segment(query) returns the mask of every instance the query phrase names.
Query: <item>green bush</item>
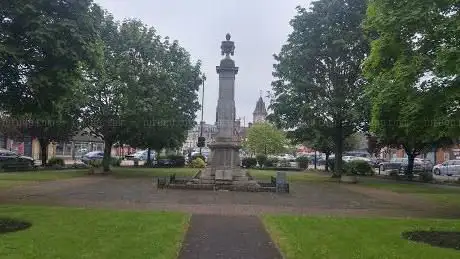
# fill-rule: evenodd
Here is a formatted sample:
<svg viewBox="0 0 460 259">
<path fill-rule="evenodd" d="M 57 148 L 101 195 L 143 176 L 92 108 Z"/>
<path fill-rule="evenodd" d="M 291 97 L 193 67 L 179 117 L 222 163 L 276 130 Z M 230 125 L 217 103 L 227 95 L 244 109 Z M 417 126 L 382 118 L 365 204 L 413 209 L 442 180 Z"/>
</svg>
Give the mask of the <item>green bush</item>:
<svg viewBox="0 0 460 259">
<path fill-rule="evenodd" d="M 199 158 L 201 157 L 196 157 L 198 158 L 193 159 L 191 163 L 190 162 L 190 167 L 195 168 L 205 168 L 206 164 L 203 159 Z"/>
<path fill-rule="evenodd" d="M 257 160 L 256 158 L 246 157 L 242 159 L 242 166 L 246 168 L 252 168 L 256 166 L 257 164 Z"/>
<path fill-rule="evenodd" d="M 427 182 L 432 182 L 434 179 L 432 172 L 426 171 L 419 173 L 419 177 L 420 181 Z"/>
<path fill-rule="evenodd" d="M 308 167 L 309 162 L 309 158 L 304 156 L 301 156 L 296 158 L 296 162 L 298 162 L 300 168 L 305 169 L 309 168 Z"/>
<path fill-rule="evenodd" d="M 122 158 L 112 157 L 111 156 L 111 160 L 110 165 L 115 167 L 119 167 L 121 166 Z"/>
<path fill-rule="evenodd" d="M 192 161 L 196 159 L 196 158 L 200 158 L 204 161 L 206 161 L 206 159 L 203 155 L 199 154 L 196 154 L 192 156 L 191 159 Z"/>
<path fill-rule="evenodd" d="M 267 156 L 263 154 L 260 154 L 256 156 L 256 160 L 259 165 L 261 166 L 265 165 L 265 164 L 267 160 Z"/>
<path fill-rule="evenodd" d="M 98 159 L 100 160 L 90 160 L 88 163 L 91 167 L 96 168 L 102 167 L 102 160 Z"/>
<path fill-rule="evenodd" d="M 349 173 L 355 175 L 373 175 L 374 173 L 372 166 L 367 162 L 362 160 L 354 160 L 347 163 L 344 163 L 344 165 L 345 173 Z"/>
<path fill-rule="evenodd" d="M 181 155 L 170 155 L 166 158 L 171 160 L 174 161 L 174 166 L 181 167 L 185 166 L 185 157 Z M 205 161 L 204 157 L 200 157 L 204 160 L 202 161 Z"/>
<path fill-rule="evenodd" d="M 65 164 L 64 159 L 56 157 L 51 157 L 48 161 L 48 165 L 52 166 L 54 165 L 65 166 Z"/>
<path fill-rule="evenodd" d="M 276 167 L 279 160 L 277 159 L 279 158 L 269 158 L 265 161 L 267 162 L 263 165 L 266 167 Z"/>
</svg>

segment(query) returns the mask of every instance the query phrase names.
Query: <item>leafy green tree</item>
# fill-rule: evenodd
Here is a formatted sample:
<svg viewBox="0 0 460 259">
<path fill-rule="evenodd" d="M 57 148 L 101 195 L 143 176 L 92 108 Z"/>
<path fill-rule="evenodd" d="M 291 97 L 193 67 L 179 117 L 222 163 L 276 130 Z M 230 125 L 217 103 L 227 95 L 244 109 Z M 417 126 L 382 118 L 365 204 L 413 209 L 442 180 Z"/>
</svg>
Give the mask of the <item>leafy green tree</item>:
<svg viewBox="0 0 460 259">
<path fill-rule="evenodd" d="M 284 151 L 287 143 L 287 140 L 284 133 L 276 128 L 272 125 L 268 123 L 257 123 L 247 130 L 247 138 L 244 144 L 247 149 L 253 154 L 275 155 L 280 153 Z"/>
<path fill-rule="evenodd" d="M 275 58 L 277 62 L 274 74 L 276 79 L 272 84 L 274 92 L 274 98 L 271 104 L 274 114 L 272 118 L 276 124 L 286 129 L 294 129 L 300 135 L 308 136 L 308 131 L 315 131 L 314 138 L 320 133 L 323 140 L 333 139 L 336 158 L 336 173 L 341 174 L 342 162 L 341 156 L 344 149 L 344 140 L 362 125 L 362 105 L 364 97 L 364 81 L 361 75 L 361 64 L 369 50 L 369 45 L 360 26 L 365 16 L 367 0 L 320 0 L 312 3 L 311 9 L 297 8 L 298 14 L 290 21 L 293 29 L 281 51 Z"/>
<path fill-rule="evenodd" d="M 460 59 L 460 44 L 458 38 L 460 34 L 459 4 L 457 0 L 409 1 L 371 0 L 367 12 L 365 27 L 372 42 L 371 52 L 364 65 L 364 71 L 367 78 L 371 83 L 368 90 L 372 100 L 371 131 L 383 144 L 404 149 L 408 157 L 408 167 L 407 174 L 412 176 L 414 158 L 425 150 L 451 143 L 452 138 L 456 138 L 460 135 L 458 122 L 460 117 L 460 112 L 458 108 L 460 97 L 459 63 Z"/>
<path fill-rule="evenodd" d="M 92 134 L 96 135 L 104 139 L 105 145 L 103 164 L 106 173 L 109 169 L 111 147 L 115 142 L 122 142 L 137 147 L 154 149 L 158 152 L 164 148 L 176 148 L 185 140 L 186 131 L 192 126 L 198 106 L 197 99 L 197 93 L 200 82 L 200 64 L 192 65 L 189 54 L 175 42 L 169 43 L 167 37 L 163 42 L 153 28 L 148 27 L 138 20 L 125 20 L 120 24 L 114 21 L 110 15 L 106 15 L 106 19 L 100 33 L 102 41 L 103 56 L 99 70 L 91 74 L 86 81 L 84 91 L 87 98 L 83 116 L 83 125 L 91 130 Z M 149 151 L 147 160 L 151 161 Z"/>
<path fill-rule="evenodd" d="M 14 126 L 18 127 L 17 132 L 22 136 L 26 134 L 37 137 L 42 148 L 42 163 L 45 164 L 47 159 L 47 146 L 50 141 L 56 141 L 66 139 L 73 134 L 76 124 L 75 119 L 78 114 L 78 103 L 73 101 L 75 90 L 82 78 L 84 69 L 92 68 L 98 55 L 97 48 L 97 29 L 101 16 L 101 9 L 90 0 L 74 1 L 42 0 L 31 1 L 23 0 L 16 1 L 1 1 L 0 6 L 0 79 L 0 107 L 9 117 L 19 122 Z"/>
<path fill-rule="evenodd" d="M 126 59 L 130 57 L 129 48 L 127 45 L 123 45 L 118 30 L 118 24 L 109 13 L 105 13 L 103 23 L 99 30 L 100 42 L 98 46 L 101 50 L 102 54 L 99 61 L 99 65 L 96 70 L 87 72 L 86 78 L 81 88 L 82 94 L 85 98 L 85 106 L 82 110 L 82 127 L 88 130 L 90 134 L 99 137 L 104 140 L 104 155 L 103 162 L 104 172 L 109 171 L 111 146 L 118 141 L 123 127 L 126 109 L 128 101 L 128 94 L 129 90 L 121 75 L 126 67 Z"/>
<path fill-rule="evenodd" d="M 167 38 L 163 43 L 164 52 L 163 53 L 164 57 L 160 60 L 163 77 L 163 81 L 151 85 L 149 91 L 145 92 L 141 98 L 145 99 L 145 111 L 137 113 L 137 117 L 147 123 L 132 125 L 131 131 L 138 133 L 131 136 L 128 140 L 131 145 L 156 149 L 158 154 L 164 148 L 174 149 L 180 147 L 185 140 L 187 132 L 195 123 L 195 116 L 199 106 L 197 93 L 202 82 L 200 77 L 201 73 L 200 68 L 201 63 L 192 64 L 189 53 L 179 45 L 177 41 L 170 43 Z M 150 162 L 150 158 L 148 158 L 148 163 Z"/>
</svg>

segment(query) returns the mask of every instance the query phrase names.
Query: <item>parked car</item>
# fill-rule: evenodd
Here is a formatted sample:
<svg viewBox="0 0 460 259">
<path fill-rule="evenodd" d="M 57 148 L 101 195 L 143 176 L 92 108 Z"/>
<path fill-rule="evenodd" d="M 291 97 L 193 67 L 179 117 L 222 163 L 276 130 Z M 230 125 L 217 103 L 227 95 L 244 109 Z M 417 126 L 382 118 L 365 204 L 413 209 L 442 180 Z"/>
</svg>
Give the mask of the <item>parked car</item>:
<svg viewBox="0 0 460 259">
<path fill-rule="evenodd" d="M 0 169 L 26 169 L 33 168 L 35 163 L 33 158 L 31 157 L 19 155 L 14 152 L 11 151 L 6 149 L 0 149 Z"/>
<path fill-rule="evenodd" d="M 354 157 L 352 156 L 343 156 L 342 159 L 344 162 L 348 162 L 354 159 Z"/>
<path fill-rule="evenodd" d="M 433 173 L 437 175 L 449 175 L 447 176 L 456 175 L 460 175 L 460 160 L 449 160 L 442 163 L 443 164 L 438 164 L 433 167 Z"/>
<path fill-rule="evenodd" d="M 94 151 L 84 154 L 81 159 L 84 164 L 89 164 L 91 160 L 92 161 L 97 160 L 102 160 L 104 155 L 104 152 L 102 151 Z"/>
<path fill-rule="evenodd" d="M 394 158 L 387 162 L 381 162 L 379 166 L 381 171 L 390 170 L 398 170 L 405 171 L 407 167 L 408 163 L 408 158 Z M 413 171 L 415 172 L 419 172 L 424 171 L 424 164 L 421 159 L 415 157 L 414 162 L 414 166 Z"/>
<path fill-rule="evenodd" d="M 423 167 L 424 171 L 428 171 L 431 172 L 434 166 L 433 162 L 431 160 L 427 159 L 421 159 L 423 164 Z"/>
<path fill-rule="evenodd" d="M 380 164 L 385 162 L 389 162 L 387 160 L 380 158 L 373 158 L 372 160 L 371 158 L 372 166 L 375 168 L 379 168 Z"/>
<path fill-rule="evenodd" d="M 141 161 L 147 161 L 148 149 L 144 149 L 146 150 L 137 151 L 136 153 L 128 155 L 125 156 L 125 158 L 129 160 L 133 160 L 135 159 Z M 150 153 L 150 155 L 151 159 L 155 161 L 155 151 L 151 150 Z"/>
</svg>

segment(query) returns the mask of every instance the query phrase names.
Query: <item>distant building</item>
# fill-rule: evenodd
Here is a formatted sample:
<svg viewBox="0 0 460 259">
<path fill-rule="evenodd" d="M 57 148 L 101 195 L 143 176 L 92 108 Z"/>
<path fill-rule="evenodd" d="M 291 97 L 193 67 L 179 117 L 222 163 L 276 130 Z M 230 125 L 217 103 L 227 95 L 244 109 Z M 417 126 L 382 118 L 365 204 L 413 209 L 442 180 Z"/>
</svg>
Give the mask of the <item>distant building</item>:
<svg viewBox="0 0 460 259">
<path fill-rule="evenodd" d="M 265 105 L 265 101 L 264 103 L 263 99 L 261 95 L 256 104 L 256 105 L 255 109 L 253 113 L 253 123 L 264 122 L 265 122 L 266 118 L 268 114 Z"/>
<path fill-rule="evenodd" d="M 198 141 L 198 137 L 200 137 L 201 131 L 201 125 L 197 125 L 188 131 L 187 138 L 182 148 L 183 151 L 191 149 L 196 150 L 194 149 L 199 149 L 197 146 Z M 203 137 L 205 137 L 205 149 L 207 148 L 209 143 L 210 143 L 214 140 L 214 136 L 217 131 L 217 127 L 216 125 L 203 123 Z"/>
</svg>

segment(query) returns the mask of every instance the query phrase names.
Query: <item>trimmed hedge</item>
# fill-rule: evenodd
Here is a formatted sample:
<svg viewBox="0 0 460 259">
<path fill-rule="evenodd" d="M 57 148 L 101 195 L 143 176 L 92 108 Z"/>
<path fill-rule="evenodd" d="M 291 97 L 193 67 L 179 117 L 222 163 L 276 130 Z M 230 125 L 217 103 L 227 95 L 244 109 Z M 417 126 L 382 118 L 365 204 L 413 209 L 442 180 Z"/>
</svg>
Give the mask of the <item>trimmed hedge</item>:
<svg viewBox="0 0 460 259">
<path fill-rule="evenodd" d="M 169 155 L 168 158 L 169 159 L 173 161 L 174 161 L 174 166 L 178 167 L 182 167 L 185 166 L 185 157 L 180 155 Z M 203 161 L 205 161 L 204 158 Z"/>
<path fill-rule="evenodd" d="M 261 166 L 266 164 L 267 158 L 267 156 L 263 154 L 260 154 L 256 156 L 256 163 L 257 163 Z"/>
<path fill-rule="evenodd" d="M 278 158 L 268 158 L 265 163 L 264 166 L 267 167 L 275 167 L 277 164 L 279 160 Z"/>
<path fill-rule="evenodd" d="M 56 157 L 51 157 L 48 161 L 47 165 L 51 166 L 58 165 L 63 167 L 65 166 L 65 162 L 64 159 Z"/>
<path fill-rule="evenodd" d="M 241 162 L 242 162 L 242 166 L 245 168 L 252 168 L 256 166 L 257 164 L 257 160 L 256 158 L 246 157 L 244 158 L 243 158 Z"/>
</svg>

